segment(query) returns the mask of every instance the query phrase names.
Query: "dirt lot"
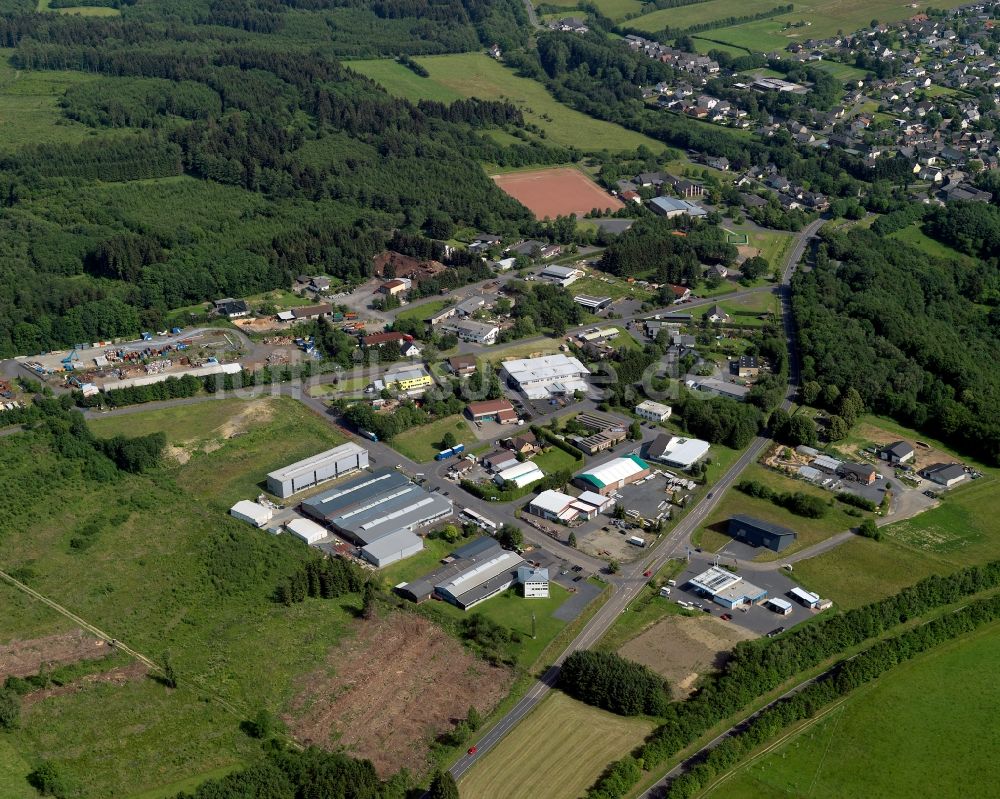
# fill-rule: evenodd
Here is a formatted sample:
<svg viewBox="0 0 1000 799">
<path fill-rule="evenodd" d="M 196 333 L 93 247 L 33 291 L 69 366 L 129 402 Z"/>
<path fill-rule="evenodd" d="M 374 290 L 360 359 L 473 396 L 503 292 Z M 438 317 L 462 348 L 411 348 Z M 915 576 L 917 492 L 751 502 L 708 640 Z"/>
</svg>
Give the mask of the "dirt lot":
<svg viewBox="0 0 1000 799">
<path fill-rule="evenodd" d="M 616 560 L 620 562 L 631 562 L 646 552 L 645 549 L 627 543 L 627 538 L 632 535 L 638 535 L 648 540 L 656 537 L 637 529 L 626 531 L 624 535 L 618 528 L 612 527 L 609 532 L 605 532 L 600 528 L 593 532 L 580 536 L 580 547 L 582 551 L 595 557 Z"/>
<path fill-rule="evenodd" d="M 913 446 L 915 455 L 914 460 L 906 464 L 918 470 L 936 463 L 951 463 L 955 460 L 953 456 L 915 440 L 909 440 L 906 442 Z M 901 439 L 897 436 L 881 428 L 865 423 L 860 423 L 852 433 L 876 445 L 890 444 Z M 835 447 L 846 456 L 853 459 L 857 457 L 856 449 L 849 446 L 839 447 Z"/>
<path fill-rule="evenodd" d="M 382 778 L 404 767 L 416 774 L 425 774 L 430 765 L 428 746 L 435 737 L 451 729 L 474 705 L 484 716 L 507 694 L 513 678 L 509 670 L 488 665 L 469 654 L 459 643 L 429 621 L 400 611 L 371 622 L 357 622 L 356 634 L 329 652 L 327 665 L 299 681 L 297 695 L 284 718 L 296 740 L 327 748 L 343 747 L 354 755 L 371 760 Z"/>
<path fill-rule="evenodd" d="M 21 641 L 14 641 L 0 646 L 0 683 L 9 676 L 17 676 L 22 677 L 37 674 L 43 665 L 52 666 L 102 658 L 108 654 L 109 650 L 105 642 L 86 634 L 81 629 L 72 632 Z"/>
<path fill-rule="evenodd" d="M 668 680 L 675 698 L 682 699 L 691 693 L 700 674 L 719 667 L 726 653 L 739 642 L 754 637 L 749 631 L 716 618 L 703 615 L 698 617 L 669 616 L 627 643 L 618 651 L 622 656 L 648 666 Z"/>
<path fill-rule="evenodd" d="M 574 213 L 582 215 L 596 208 L 618 210 L 625 206 L 618 198 L 610 195 L 578 170 L 564 167 L 506 174 L 494 176 L 494 180 L 501 189 L 527 207 L 538 219 L 551 218 Z"/>
</svg>

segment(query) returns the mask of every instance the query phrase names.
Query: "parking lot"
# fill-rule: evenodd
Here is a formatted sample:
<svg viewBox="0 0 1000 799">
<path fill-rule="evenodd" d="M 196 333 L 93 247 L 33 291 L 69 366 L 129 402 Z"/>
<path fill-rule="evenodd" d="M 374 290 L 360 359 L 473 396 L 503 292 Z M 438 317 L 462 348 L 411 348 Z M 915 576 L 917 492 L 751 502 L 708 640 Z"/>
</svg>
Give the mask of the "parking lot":
<svg viewBox="0 0 1000 799">
<path fill-rule="evenodd" d="M 814 616 L 818 612 L 803 606 L 786 595 L 789 590 L 798 585 L 782 570 L 749 571 L 740 575 L 748 582 L 767 591 L 767 596 L 785 599 L 793 605 L 790 615 L 781 615 L 762 605 L 729 610 L 687 586 L 690 580 L 713 565 L 714 561 L 694 556 L 684 571 L 676 578 L 677 586 L 671 589 L 671 600 L 677 600 L 699 604 L 717 618 L 725 613 L 732 616 L 731 623 L 744 628 L 758 635 L 765 635 L 781 627 L 788 629 Z"/>
</svg>

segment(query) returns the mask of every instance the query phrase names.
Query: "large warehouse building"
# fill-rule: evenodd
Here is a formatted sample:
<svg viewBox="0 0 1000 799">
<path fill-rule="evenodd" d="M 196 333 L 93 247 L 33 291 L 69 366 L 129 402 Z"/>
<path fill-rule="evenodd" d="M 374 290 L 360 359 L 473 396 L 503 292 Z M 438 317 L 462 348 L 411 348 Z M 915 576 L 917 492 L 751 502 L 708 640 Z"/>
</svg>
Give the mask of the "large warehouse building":
<svg viewBox="0 0 1000 799">
<path fill-rule="evenodd" d="M 584 378 L 592 373 L 576 358 L 560 354 L 534 358 L 505 361 L 502 365 L 501 377 L 513 384 L 530 399 L 546 399 L 552 394 L 571 394 L 577 390 L 586 392 L 588 388 Z"/>
<path fill-rule="evenodd" d="M 650 465 L 637 456 L 630 454 L 607 462 L 594 467 L 578 475 L 573 481 L 582 489 L 592 491 L 604 496 L 622 487 L 636 482 L 650 473 Z"/>
<path fill-rule="evenodd" d="M 661 434 L 650 444 L 648 451 L 649 457 L 673 467 L 687 469 L 708 454 L 710 447 L 709 443 L 700 439 L 672 436 Z"/>
<path fill-rule="evenodd" d="M 735 539 L 755 547 L 764 547 L 780 553 L 795 541 L 796 533 L 790 529 L 766 521 L 743 515 L 738 515 L 731 517 L 728 528 L 728 534 Z"/>
<path fill-rule="evenodd" d="M 518 568 L 526 563 L 518 554 L 504 549 L 492 538 L 484 537 L 471 542 L 456 550 L 447 559 L 445 565 L 414 581 L 397 586 L 396 590 L 404 597 L 416 603 L 430 598 L 432 594 L 466 610 L 506 590 L 517 580 Z"/>
<path fill-rule="evenodd" d="M 361 549 L 361 556 L 380 567 L 422 550 L 422 541 L 414 534 L 417 530 L 453 514 L 452 502 L 439 494 L 430 494 L 394 470 L 382 470 L 356 478 L 302 503 L 302 510 L 308 516 L 332 529 Z"/>
<path fill-rule="evenodd" d="M 368 467 L 368 451 L 354 443 L 348 443 L 298 462 L 267 475 L 267 490 L 276 496 L 285 498 L 305 489 L 354 471 Z"/>
</svg>

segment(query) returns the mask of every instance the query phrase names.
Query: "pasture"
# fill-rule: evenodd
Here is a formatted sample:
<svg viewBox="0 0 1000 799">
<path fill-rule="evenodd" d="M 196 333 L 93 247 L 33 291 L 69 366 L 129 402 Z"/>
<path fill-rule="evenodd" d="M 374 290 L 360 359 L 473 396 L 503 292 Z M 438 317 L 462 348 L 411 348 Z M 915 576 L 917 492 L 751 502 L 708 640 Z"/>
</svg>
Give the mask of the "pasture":
<svg viewBox="0 0 1000 799">
<path fill-rule="evenodd" d="M 477 763 L 459 782 L 461 799 L 496 799 L 500 785 L 505 799 L 533 799 L 538 796 L 550 799 L 575 799 L 585 793 L 608 763 L 624 755 L 650 732 L 654 725 L 646 720 L 624 718 L 579 702 L 554 690 L 538 707 Z"/>
<path fill-rule="evenodd" d="M 559 102 L 538 82 L 518 76 L 512 71 L 483 53 L 465 53 L 450 55 L 422 57 L 416 60 L 429 71 L 429 78 L 422 78 L 394 62 L 350 61 L 350 67 L 377 80 L 392 94 L 414 101 L 421 99 L 443 99 L 442 88 L 453 94 L 448 98 L 469 97 L 508 101 L 522 110 L 526 120 L 545 130 L 547 141 L 557 145 L 572 146 L 587 150 L 632 150 L 643 144 L 655 152 L 661 152 L 666 146 L 662 143 L 614 124 L 594 119 Z"/>
<path fill-rule="evenodd" d="M 912 17 L 919 10 L 897 0 L 822 0 L 808 0 L 804 3 L 795 3 L 793 11 L 787 14 L 734 26 L 713 28 L 700 34 L 704 37 L 759 52 L 780 49 L 795 41 L 831 36 L 842 30 L 846 33 L 868 28 L 872 18 L 887 23 Z M 758 0 L 740 5 L 738 10 L 724 0 L 711 0 L 679 9 L 669 9 L 656 12 L 659 17 L 647 27 L 636 24 L 656 15 L 647 15 L 629 23 L 644 30 L 654 31 L 662 28 L 664 24 L 679 26 L 705 23 L 732 15 L 756 14 L 784 4 L 775 0 Z M 958 0 L 947 0 L 942 7 L 950 8 L 963 4 Z M 800 21 L 808 22 L 805 26 L 785 27 Z M 682 15 L 669 16 L 672 11 L 689 12 Z"/>
<path fill-rule="evenodd" d="M 396 314 L 396 319 L 412 319 L 420 321 L 436 314 L 452 304 L 451 298 L 446 298 L 408 306 L 403 309 Z"/>
<path fill-rule="evenodd" d="M 617 198 L 610 195 L 580 171 L 573 168 L 560 167 L 526 172 L 509 173 L 493 176 L 493 180 L 502 190 L 528 208 L 539 219 L 551 218 L 573 214 L 582 215 L 595 208 L 615 210 L 623 208 L 624 204 Z"/>
<path fill-rule="evenodd" d="M 737 5 L 728 0 L 706 0 L 708 1 L 680 7 L 657 10 L 629 21 L 628 26 L 642 31 L 655 32 L 660 31 L 667 27 L 680 28 L 703 24 L 735 15 L 750 15 L 767 11 L 782 4 L 776 0 L 745 0 Z M 796 3 L 796 14 L 799 8 Z"/>
<path fill-rule="evenodd" d="M 1000 686 L 992 675 L 1000 651 L 1000 626 L 994 624 L 944 645 L 899 666 L 849 695 L 846 701 L 814 723 L 806 723 L 774 749 L 722 777 L 704 796 L 713 799 L 772 799 L 807 796 L 811 799 L 839 799 L 846 796 L 895 797 L 916 796 L 957 797 L 990 792 L 1000 777 L 1000 766 L 991 747 L 978 746 L 969 736 L 970 729 L 985 739 L 995 739 L 1000 730 L 994 709 L 1000 702 Z"/>
</svg>

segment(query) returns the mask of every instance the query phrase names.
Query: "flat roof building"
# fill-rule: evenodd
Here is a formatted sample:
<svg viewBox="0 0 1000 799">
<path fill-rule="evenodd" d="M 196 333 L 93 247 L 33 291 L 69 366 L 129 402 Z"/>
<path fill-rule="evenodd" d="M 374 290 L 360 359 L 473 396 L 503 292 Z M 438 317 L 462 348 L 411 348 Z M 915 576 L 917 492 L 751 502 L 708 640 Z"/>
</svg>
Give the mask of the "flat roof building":
<svg viewBox="0 0 1000 799">
<path fill-rule="evenodd" d="M 306 544 L 311 545 L 323 540 L 329 536 L 329 531 L 325 528 L 315 522 L 308 519 L 297 518 L 288 522 L 285 526 L 288 531 L 305 542 Z"/>
<path fill-rule="evenodd" d="M 361 548 L 360 552 L 362 557 L 371 563 L 377 568 L 381 568 L 416 554 L 423 550 L 423 540 L 410 530 L 397 530 L 396 532 L 383 537 Z"/>
<path fill-rule="evenodd" d="M 592 373 L 576 358 L 560 354 L 535 358 L 505 361 L 502 365 L 502 377 L 512 383 L 530 399 L 544 399 L 553 394 L 563 394 L 572 393 L 577 390 L 586 391 L 588 387 L 584 379 Z"/>
<path fill-rule="evenodd" d="M 820 597 L 816 594 L 805 590 L 796 586 L 789 590 L 788 595 L 795 599 L 806 607 L 813 608 L 817 607 L 821 601 Z"/>
<path fill-rule="evenodd" d="M 707 455 L 711 445 L 704 440 L 660 434 L 650 445 L 648 452 L 651 458 L 677 468 L 688 469 L 695 463 Z"/>
<path fill-rule="evenodd" d="M 693 217 L 701 217 L 707 215 L 707 211 L 703 208 L 686 200 L 665 196 L 653 198 L 649 201 L 648 206 L 653 212 L 670 219 L 685 214 Z"/>
<path fill-rule="evenodd" d="M 433 384 L 433 378 L 421 367 L 409 367 L 400 370 L 385 374 L 384 381 L 386 386 L 394 385 L 400 390 L 408 392 L 426 389 Z"/>
<path fill-rule="evenodd" d="M 716 378 L 707 377 L 689 381 L 689 388 L 695 389 L 702 392 L 739 401 L 745 401 L 750 389 L 746 386 L 729 382 Z"/>
<path fill-rule="evenodd" d="M 490 421 L 505 424 L 512 424 L 518 422 L 518 416 L 512 404 L 507 399 L 496 399 L 469 403 L 465 411 L 473 421 L 482 422 Z"/>
<path fill-rule="evenodd" d="M 234 505 L 230 510 L 230 515 L 244 522 L 251 524 L 256 527 L 261 528 L 266 525 L 273 515 L 273 510 L 269 507 L 247 500 L 241 500 Z"/>
<path fill-rule="evenodd" d="M 767 597 L 767 591 L 752 584 L 733 573 L 716 566 L 713 566 L 693 578 L 689 582 L 697 591 L 712 598 L 714 602 L 730 609 L 745 605 L 751 605 Z"/>
<path fill-rule="evenodd" d="M 672 413 L 672 409 L 670 406 L 650 400 L 645 400 L 637 405 L 634 410 L 637 415 L 644 419 L 657 422 L 662 422 L 668 419 Z"/>
<path fill-rule="evenodd" d="M 441 323 L 441 330 L 453 333 L 460 339 L 464 341 L 486 345 L 491 345 L 495 343 L 499 334 L 499 326 L 492 323 L 480 322 L 469 319 L 457 319 L 451 318 Z"/>
<path fill-rule="evenodd" d="M 347 443 L 297 462 L 267 475 L 267 490 L 276 496 L 285 498 L 305 489 L 339 477 L 345 474 L 368 467 L 368 451 L 354 443 Z"/>
<path fill-rule="evenodd" d="M 744 515 L 737 515 L 730 519 L 728 527 L 728 534 L 735 539 L 755 547 L 764 547 L 780 553 L 794 542 L 796 538 L 796 533 L 790 529 L 769 522 Z"/>
<path fill-rule="evenodd" d="M 551 265 L 542 270 L 539 274 L 540 279 L 555 283 L 564 287 L 568 286 L 583 276 L 583 271 L 574 268 L 555 265 Z"/>
<path fill-rule="evenodd" d="M 577 485 L 585 490 L 593 491 L 603 496 L 608 494 L 626 485 L 633 483 L 649 474 L 650 470 L 649 464 L 637 456 L 630 454 L 601 464 L 579 474 L 574 480 Z"/>
<path fill-rule="evenodd" d="M 577 295 L 573 298 L 576 303 L 593 312 L 601 310 L 611 305 L 613 300 L 610 296 L 598 297 L 587 295 Z"/>
</svg>

